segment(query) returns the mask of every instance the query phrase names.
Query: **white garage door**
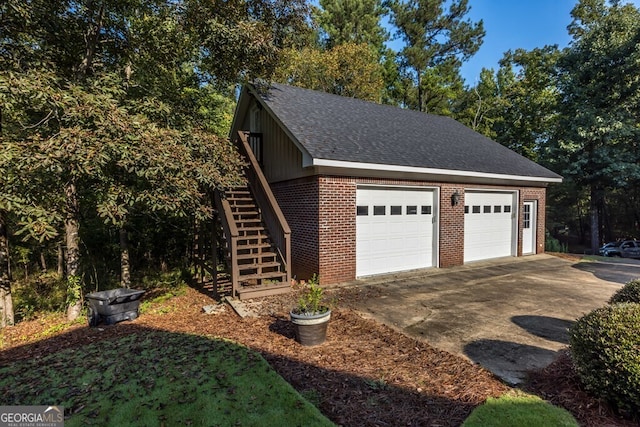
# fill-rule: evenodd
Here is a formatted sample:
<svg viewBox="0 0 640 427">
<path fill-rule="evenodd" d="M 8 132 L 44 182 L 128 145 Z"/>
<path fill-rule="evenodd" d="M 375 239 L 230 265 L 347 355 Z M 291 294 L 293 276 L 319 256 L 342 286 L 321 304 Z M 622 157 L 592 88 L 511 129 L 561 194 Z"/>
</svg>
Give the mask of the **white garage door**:
<svg viewBox="0 0 640 427">
<path fill-rule="evenodd" d="M 430 267 L 435 265 L 434 237 L 436 210 L 434 190 L 379 187 L 363 187 L 357 189 L 356 246 L 356 277 Z"/>
<path fill-rule="evenodd" d="M 514 207 L 515 193 L 469 192 L 465 192 L 464 262 L 474 261 L 514 255 L 515 219 L 515 211 Z"/>
</svg>

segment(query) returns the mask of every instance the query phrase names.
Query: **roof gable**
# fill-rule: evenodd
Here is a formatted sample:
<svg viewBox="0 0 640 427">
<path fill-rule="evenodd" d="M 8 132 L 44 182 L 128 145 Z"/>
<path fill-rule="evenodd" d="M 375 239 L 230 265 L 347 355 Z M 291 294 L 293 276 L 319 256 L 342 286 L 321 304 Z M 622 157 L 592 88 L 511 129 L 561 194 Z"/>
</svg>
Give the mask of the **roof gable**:
<svg viewBox="0 0 640 427">
<path fill-rule="evenodd" d="M 260 94 L 253 88 L 249 89 L 295 140 L 296 144 L 304 149 L 316 163 L 321 160 L 347 164 L 358 164 L 379 165 L 388 170 L 389 166 L 523 177 L 541 178 L 546 181 L 561 181 L 560 176 L 450 118 L 428 114 L 341 96 L 279 84 L 273 84 L 266 92 Z"/>
</svg>

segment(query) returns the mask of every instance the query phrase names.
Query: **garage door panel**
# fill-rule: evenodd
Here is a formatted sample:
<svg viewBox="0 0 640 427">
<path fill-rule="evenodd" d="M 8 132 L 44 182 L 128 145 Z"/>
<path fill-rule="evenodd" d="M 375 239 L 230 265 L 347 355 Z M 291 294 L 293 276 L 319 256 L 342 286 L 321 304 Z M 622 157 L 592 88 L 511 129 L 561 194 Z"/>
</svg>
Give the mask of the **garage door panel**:
<svg viewBox="0 0 640 427">
<path fill-rule="evenodd" d="M 467 192 L 465 196 L 465 219 L 464 258 L 465 262 L 509 256 L 514 255 L 515 222 L 514 207 L 515 193 Z"/>
<path fill-rule="evenodd" d="M 434 266 L 434 227 L 431 215 L 421 215 L 421 206 L 428 206 L 433 213 L 433 189 L 405 189 L 404 188 L 358 188 L 356 206 L 367 206 L 369 215 L 358 215 L 356 219 L 356 276 L 362 276 Z M 381 212 L 384 205 L 384 215 L 372 215 L 374 206 L 378 206 L 378 212 Z"/>
</svg>

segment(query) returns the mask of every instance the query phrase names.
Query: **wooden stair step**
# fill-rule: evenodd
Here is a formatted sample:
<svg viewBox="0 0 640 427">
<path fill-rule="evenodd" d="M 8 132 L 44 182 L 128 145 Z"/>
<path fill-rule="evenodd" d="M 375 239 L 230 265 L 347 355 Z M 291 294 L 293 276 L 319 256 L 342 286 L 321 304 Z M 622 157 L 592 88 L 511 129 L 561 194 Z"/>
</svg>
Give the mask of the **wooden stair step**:
<svg viewBox="0 0 640 427">
<path fill-rule="evenodd" d="M 255 235 L 242 236 L 238 236 L 238 248 L 243 247 L 254 245 L 258 245 L 267 244 L 272 245 L 268 241 L 270 237 L 265 234 L 253 234 Z"/>
<path fill-rule="evenodd" d="M 239 230 L 247 230 L 251 229 L 252 231 L 256 231 L 255 228 L 263 228 L 261 229 L 266 230 L 265 226 L 260 219 L 256 219 L 254 220 L 248 220 L 236 221 L 236 228 Z"/>
<path fill-rule="evenodd" d="M 269 251 L 265 252 L 257 253 L 244 254 L 240 254 L 236 255 L 237 259 L 239 260 L 243 260 L 255 258 L 265 258 L 269 257 L 273 258 L 277 256 L 277 254 L 273 252 Z"/>
<path fill-rule="evenodd" d="M 238 238 L 241 239 L 254 239 L 258 238 L 269 237 L 262 231 L 264 230 L 246 230 L 238 229 L 239 234 Z"/>
<path fill-rule="evenodd" d="M 230 204 L 230 206 L 232 210 L 232 212 L 236 213 L 241 212 L 246 212 L 248 209 L 257 210 L 257 206 L 253 203 L 248 203 L 244 204 Z M 242 210 L 242 211 L 239 210 L 243 209 Z"/>
<path fill-rule="evenodd" d="M 260 217 L 260 212 L 256 211 L 246 211 L 242 212 L 234 212 L 233 215 L 237 222 L 238 219 L 242 219 L 242 217 L 249 216 L 249 215 L 254 216 Z"/>
<path fill-rule="evenodd" d="M 238 290 L 238 296 L 240 300 L 243 300 L 255 298 L 259 298 L 267 296 L 283 294 L 291 292 L 291 284 L 284 282 L 278 282 L 278 283 L 250 286 L 241 286 Z"/>
<path fill-rule="evenodd" d="M 256 243 L 252 244 L 238 244 L 237 250 L 248 250 L 266 248 L 270 248 L 272 245 L 269 243 Z"/>
<path fill-rule="evenodd" d="M 260 268 L 264 268 L 277 267 L 281 266 L 281 263 L 277 261 L 271 261 L 269 262 L 260 262 L 249 264 L 239 264 L 238 266 L 240 270 L 256 269 Z"/>
<path fill-rule="evenodd" d="M 286 273 L 278 271 L 268 272 L 259 273 L 244 275 L 241 274 L 239 277 L 239 281 L 259 280 L 263 279 L 267 279 L 282 278 L 286 277 Z"/>
<path fill-rule="evenodd" d="M 251 226 L 249 227 L 238 227 L 238 231 L 264 231 L 266 227 L 262 226 Z"/>
<path fill-rule="evenodd" d="M 260 227 L 264 228 L 264 225 L 261 218 L 242 218 L 237 220 L 236 221 L 236 225 L 244 228 L 253 227 Z M 251 224 L 253 225 L 248 225 Z"/>
</svg>

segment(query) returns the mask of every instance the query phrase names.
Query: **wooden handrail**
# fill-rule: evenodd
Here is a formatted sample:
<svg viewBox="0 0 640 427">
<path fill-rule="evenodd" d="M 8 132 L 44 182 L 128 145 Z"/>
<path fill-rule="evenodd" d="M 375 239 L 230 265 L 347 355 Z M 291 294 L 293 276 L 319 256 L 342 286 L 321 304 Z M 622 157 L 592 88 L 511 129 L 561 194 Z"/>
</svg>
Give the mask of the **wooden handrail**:
<svg viewBox="0 0 640 427">
<path fill-rule="evenodd" d="M 245 132 L 239 131 L 238 134 L 237 144 L 241 154 L 245 156 L 250 164 L 246 171 L 248 183 L 252 190 L 262 212 L 264 221 L 271 235 L 272 241 L 280 253 L 287 275 L 287 283 L 291 282 L 291 266 L 290 262 L 291 258 L 291 230 L 276 200 L 255 156 L 250 147 Z"/>
<path fill-rule="evenodd" d="M 225 236 L 229 236 L 227 243 L 229 246 L 231 269 L 232 295 L 236 295 L 236 293 L 239 288 L 239 271 L 238 260 L 236 256 L 237 248 L 237 243 L 239 236 L 239 232 L 235 223 L 233 220 L 233 214 L 229 202 L 220 196 L 220 191 L 214 191 L 215 196 L 214 197 L 216 205 L 219 212 L 223 213 L 220 217 Z"/>
</svg>

